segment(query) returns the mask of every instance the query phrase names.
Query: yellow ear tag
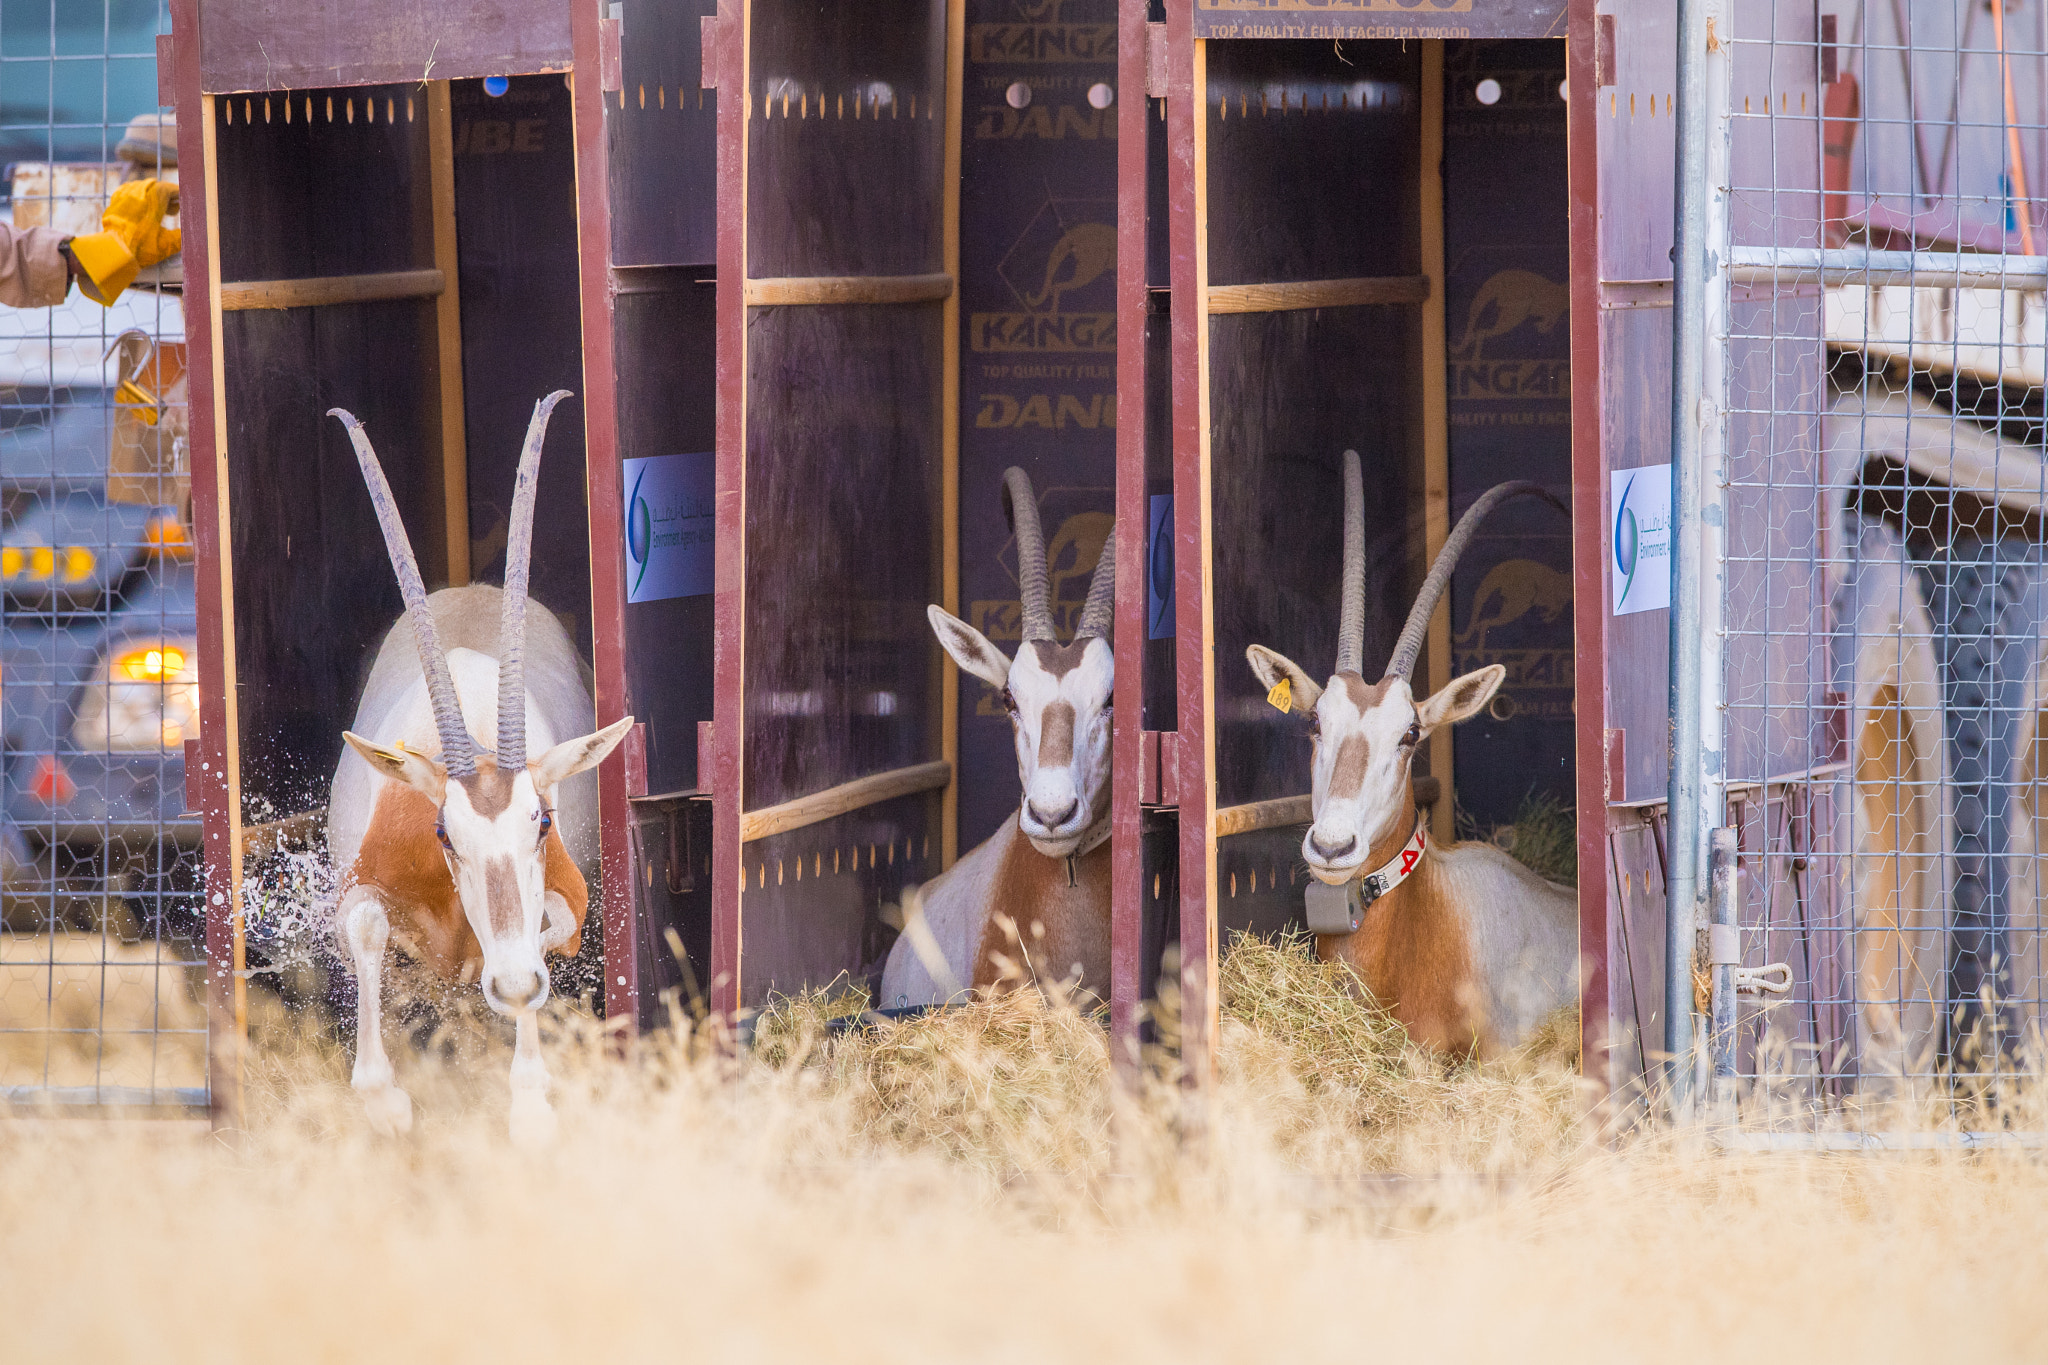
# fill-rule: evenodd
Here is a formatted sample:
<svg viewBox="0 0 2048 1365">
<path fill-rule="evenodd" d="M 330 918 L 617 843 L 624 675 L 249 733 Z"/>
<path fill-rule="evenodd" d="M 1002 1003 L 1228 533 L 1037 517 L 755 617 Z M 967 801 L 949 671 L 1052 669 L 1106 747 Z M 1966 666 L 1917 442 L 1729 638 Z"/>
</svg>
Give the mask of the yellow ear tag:
<svg viewBox="0 0 2048 1365">
<path fill-rule="evenodd" d="M 1283 676 L 1269 691 L 1266 699 L 1270 705 L 1284 712 L 1291 711 L 1292 699 L 1290 678 Z"/>
</svg>

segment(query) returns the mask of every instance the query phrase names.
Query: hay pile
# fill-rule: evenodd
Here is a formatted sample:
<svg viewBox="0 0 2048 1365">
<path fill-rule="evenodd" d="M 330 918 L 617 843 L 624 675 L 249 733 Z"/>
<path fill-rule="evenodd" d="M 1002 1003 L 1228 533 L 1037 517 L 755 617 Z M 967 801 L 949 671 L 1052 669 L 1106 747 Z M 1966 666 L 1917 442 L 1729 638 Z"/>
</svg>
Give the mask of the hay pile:
<svg viewBox="0 0 2048 1365">
<path fill-rule="evenodd" d="M 1550 1161 L 1584 1142 L 1576 1064 L 1577 1013 L 1567 1012 L 1533 1044 L 1492 1064 L 1450 1063 L 1412 1044 L 1398 1024 L 1355 991 L 1345 967 L 1316 960 L 1311 935 L 1237 936 L 1221 960 L 1220 1080 L 1243 1100 L 1218 1119 L 1219 1136 L 1233 1145 L 1258 1147 L 1305 1171 L 1490 1170 L 1533 1160 Z M 840 1104 L 852 1132 L 872 1150 L 941 1156 L 995 1179 L 1103 1179 L 1116 1163 L 1117 1104 L 1110 1085 L 1110 1042 L 1101 1020 L 1029 992 L 1016 992 L 931 1014 L 834 1030 L 831 1023 L 864 1010 L 864 996 L 841 991 L 779 1001 L 761 1018 L 743 1074 L 795 1087 L 809 1100 Z M 1173 1059 L 1155 1050 L 1141 1059 L 1142 1087 L 1122 1115 L 1125 1149 L 1171 1145 L 1185 1116 Z"/>
<path fill-rule="evenodd" d="M 626 1044 L 566 1007 L 549 1024 L 561 1142 L 538 1156 L 507 1143 L 504 1041 L 449 1023 L 419 1051 L 393 1047 L 419 1126 L 401 1143 L 372 1138 L 346 1085 L 348 1055 L 314 1030 L 267 1025 L 252 1070 L 252 1130 L 232 1144 L 154 1124 L 0 1124 L 0 1263 L 7 1266 L 9 1358 L 239 1362 L 435 1359 L 671 1358 L 1038 1361 L 1083 1350 L 1138 1361 L 1380 1357 L 1721 1360 L 1737 1340 L 1795 1359 L 2032 1358 L 2048 1335 L 2038 1210 L 2048 1199 L 2048 1166 L 2029 1154 L 1717 1158 L 1683 1135 L 1603 1148 L 1583 1140 L 1570 1073 L 1538 1057 L 1454 1068 L 1416 1051 L 1293 941 L 1239 941 L 1226 957 L 1222 1073 L 1193 1131 L 1172 1075 L 1155 1063 L 1136 1102 L 1113 1103 L 1106 1033 L 1093 1021 L 1023 993 L 888 1027 L 829 1030 L 857 1001 L 842 996 L 786 1002 L 762 1022 L 759 1046 L 735 1053 L 690 1020 Z"/>
</svg>

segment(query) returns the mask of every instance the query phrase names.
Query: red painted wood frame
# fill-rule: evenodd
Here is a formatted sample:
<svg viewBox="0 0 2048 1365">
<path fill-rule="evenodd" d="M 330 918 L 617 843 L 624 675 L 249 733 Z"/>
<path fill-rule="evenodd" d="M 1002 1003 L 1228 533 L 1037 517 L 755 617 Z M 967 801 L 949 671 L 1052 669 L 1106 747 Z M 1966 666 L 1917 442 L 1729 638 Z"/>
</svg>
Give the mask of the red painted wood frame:
<svg viewBox="0 0 2048 1365">
<path fill-rule="evenodd" d="M 1582 1073 L 1606 1090 L 1612 1083 L 1606 1055 L 1613 1024 L 1609 995 L 1609 915 L 1607 865 L 1607 730 L 1605 490 L 1608 482 L 1602 440 L 1602 375 L 1600 345 L 1599 176 L 1596 125 L 1596 0 L 1569 0 L 1567 45 L 1568 87 L 1567 103 L 1572 477 L 1572 562 L 1575 668 L 1574 681 L 1578 888 L 1580 915 Z"/>
<path fill-rule="evenodd" d="M 200 780 L 187 786 L 199 794 L 206 873 L 210 1103 L 215 1127 L 238 1128 L 242 1112 L 243 998 L 237 757 L 231 698 L 235 682 L 231 602 L 233 586 L 222 412 L 218 409 L 221 358 L 213 328 L 211 211 L 215 177 L 202 69 L 202 15 L 199 0 L 171 0 L 170 81 L 179 123 L 188 130 L 184 158 L 184 313 L 191 388 L 190 429 L 201 705 Z M 609 269 L 610 219 L 596 12 L 590 5 L 574 9 L 576 154 L 584 353 L 583 382 L 596 702 L 600 726 L 625 715 L 623 580 Z M 639 976 L 633 953 L 633 883 L 623 752 L 615 752 L 600 768 L 603 929 L 607 1014 L 633 1018 Z M 512 60 L 500 74 L 521 74 Z"/>
<path fill-rule="evenodd" d="M 1206 307 L 1206 200 L 1202 95 L 1206 54 L 1193 32 L 1193 0 L 1167 0 L 1168 225 L 1171 245 L 1175 592 L 1177 596 L 1182 999 L 1184 1059 L 1189 1079 L 1198 1086 L 1213 1078 L 1217 1007 L 1215 841 L 1209 837 L 1215 734 L 1210 586 Z M 1604 461 L 1600 438 L 1601 380 L 1598 303 L 1597 166 L 1594 117 L 1594 0 L 1570 0 L 1567 41 L 1575 675 L 1582 1025 L 1586 1074 L 1607 1086 L 1604 1047 L 1610 1031 L 1607 989 L 1605 688 Z"/>
<path fill-rule="evenodd" d="M 188 265 L 183 293 L 189 384 L 189 448 L 197 586 L 196 607 L 201 697 L 200 782 L 187 778 L 188 789 L 199 792 L 205 866 L 209 1087 L 213 1124 L 218 1128 L 239 1128 L 242 1115 L 240 978 L 233 974 L 242 968 L 238 907 L 239 817 L 230 796 L 230 733 L 231 639 L 224 605 L 230 548 L 218 457 L 220 416 L 214 406 L 217 340 L 213 334 L 211 276 L 203 264 L 213 257 L 210 215 L 194 203 L 181 213 L 183 255 Z M 193 135 L 205 127 L 205 101 L 201 90 L 199 0 L 171 0 L 174 97 L 180 124 L 188 129 L 180 179 L 189 194 L 194 186 L 203 193 L 215 174 L 209 138 Z"/>
<path fill-rule="evenodd" d="M 740 1000 L 742 846 L 739 827 L 743 809 L 745 533 L 746 154 L 748 82 L 746 0 L 718 0 L 717 27 L 718 100 L 715 173 L 721 190 L 716 249 L 716 351 L 714 615 L 713 642 L 714 707 L 710 773 L 698 778 L 712 793 L 713 819 L 711 964 L 706 989 L 715 1009 L 736 1013 Z M 724 194 L 727 186 L 737 186 L 736 197 Z"/>
<path fill-rule="evenodd" d="M 1144 882 L 1141 842 L 1142 812 L 1137 796 L 1141 783 L 1146 611 L 1148 511 L 1146 466 L 1147 120 L 1149 114 L 1147 0 L 1120 0 L 1118 21 L 1117 344 L 1116 523 L 1117 527 L 1114 715 L 1112 746 L 1112 849 L 1111 1024 L 1114 1066 L 1126 1081 L 1134 1080 L 1138 1054 Z"/>
<path fill-rule="evenodd" d="M 1206 316 L 1206 186 L 1203 182 L 1202 44 L 1193 37 L 1193 0 L 1169 0 L 1166 7 L 1168 187 L 1171 358 L 1174 386 L 1170 432 L 1173 473 L 1180 884 L 1181 1036 L 1187 1079 L 1199 1089 L 1213 1080 L 1216 983 L 1214 842 L 1209 836 L 1215 725 L 1209 690 L 1213 666 L 1208 590 L 1209 489 Z"/>
<path fill-rule="evenodd" d="M 612 229 L 600 14 L 596 4 L 570 5 L 579 266 L 581 299 L 587 499 L 590 551 L 593 664 L 597 725 L 606 727 L 627 715 L 625 595 L 611 263 Z M 639 975 L 635 927 L 638 880 L 633 862 L 632 814 L 628 799 L 626 746 L 621 745 L 599 768 L 601 881 L 605 889 L 602 933 L 606 1018 L 631 1023 L 638 1019 Z"/>
</svg>

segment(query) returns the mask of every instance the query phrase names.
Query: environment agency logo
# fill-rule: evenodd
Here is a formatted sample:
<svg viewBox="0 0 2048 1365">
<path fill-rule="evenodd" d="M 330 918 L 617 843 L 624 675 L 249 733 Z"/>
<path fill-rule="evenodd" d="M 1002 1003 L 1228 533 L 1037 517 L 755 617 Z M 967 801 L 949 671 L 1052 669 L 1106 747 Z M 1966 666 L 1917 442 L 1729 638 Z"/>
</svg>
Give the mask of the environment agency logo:
<svg viewBox="0 0 2048 1365">
<path fill-rule="evenodd" d="M 624 460 L 626 492 L 621 510 L 629 580 L 626 600 L 633 603 L 705 594 L 713 589 L 715 533 L 715 461 L 712 452 L 696 452 Z"/>
<path fill-rule="evenodd" d="M 630 512 L 627 521 L 627 546 L 630 559 L 637 569 L 629 591 L 629 596 L 637 595 L 644 579 L 651 556 L 652 518 L 647 502 L 641 495 L 641 489 L 647 476 L 647 470 L 643 467 L 637 473 L 629 499 Z"/>
<path fill-rule="evenodd" d="M 1612 614 L 1619 615 L 1668 607 L 1670 590 L 1670 464 L 1613 471 L 1611 484 L 1613 516 L 1610 532 L 1610 577 L 1612 584 Z"/>
</svg>

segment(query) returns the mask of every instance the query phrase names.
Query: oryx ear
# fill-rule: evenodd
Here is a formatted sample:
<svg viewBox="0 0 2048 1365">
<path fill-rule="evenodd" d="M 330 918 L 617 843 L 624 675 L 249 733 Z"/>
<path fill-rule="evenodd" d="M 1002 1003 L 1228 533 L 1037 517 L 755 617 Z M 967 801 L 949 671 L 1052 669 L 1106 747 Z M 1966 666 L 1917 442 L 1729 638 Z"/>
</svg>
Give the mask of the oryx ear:
<svg viewBox="0 0 2048 1365">
<path fill-rule="evenodd" d="M 388 746 L 378 744 L 354 733 L 344 731 L 345 742 L 368 763 L 373 770 L 389 778 L 406 783 L 426 796 L 438 807 L 443 803 L 447 778 L 445 767 L 436 760 L 411 751 L 400 740 Z"/>
<path fill-rule="evenodd" d="M 537 790 L 545 792 L 567 778 L 594 767 L 603 761 L 621 741 L 634 724 L 634 717 L 628 716 L 600 730 L 556 745 L 527 764 Z"/>
<path fill-rule="evenodd" d="M 1454 724 L 1475 715 L 1489 702 L 1504 680 L 1506 671 L 1502 665 L 1492 665 L 1455 679 L 1418 706 L 1418 722 L 1424 730 L 1432 730 L 1443 724 Z"/>
<path fill-rule="evenodd" d="M 978 631 L 936 605 L 927 608 L 928 619 L 941 645 L 962 669 L 998 689 L 1006 688 L 1011 661 Z"/>
<path fill-rule="evenodd" d="M 1323 690 L 1293 661 L 1272 650 L 1260 645 L 1250 645 L 1245 654 L 1253 672 L 1268 691 L 1269 696 L 1284 680 L 1289 686 L 1289 709 L 1294 713 L 1306 714 L 1313 710 Z"/>
</svg>

